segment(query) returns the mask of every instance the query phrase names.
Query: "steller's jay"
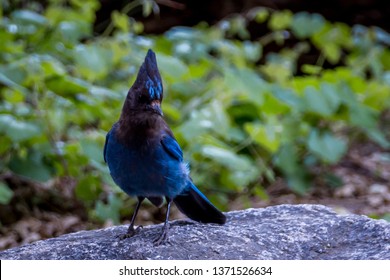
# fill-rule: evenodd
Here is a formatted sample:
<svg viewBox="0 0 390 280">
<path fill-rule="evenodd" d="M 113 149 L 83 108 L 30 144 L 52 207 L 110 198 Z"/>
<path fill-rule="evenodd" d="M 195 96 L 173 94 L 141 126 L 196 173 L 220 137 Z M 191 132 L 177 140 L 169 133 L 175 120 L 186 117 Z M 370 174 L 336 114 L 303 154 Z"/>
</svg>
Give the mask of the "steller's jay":
<svg viewBox="0 0 390 280">
<path fill-rule="evenodd" d="M 162 205 L 164 196 L 167 202 L 167 210 L 164 224 L 161 235 L 154 241 L 157 246 L 166 241 L 169 229 L 169 214 L 172 201 L 176 204 L 179 210 L 193 220 L 204 223 L 210 223 L 225 224 L 226 216 L 218 210 L 194 185 L 189 174 L 189 167 L 183 160 L 183 153 L 172 132 L 163 118 L 163 114 L 160 106 L 163 98 L 163 88 L 154 52 L 149 50 L 141 67 L 135 82 L 128 92 L 119 120 L 115 123 L 107 134 L 104 149 L 104 159 L 107 163 L 114 182 L 126 193 L 130 196 L 136 196 L 138 201 L 126 234 L 119 237 L 122 239 L 134 236 L 141 227 L 135 228 L 134 223 L 142 201 L 146 198 L 158 207 Z"/>
</svg>

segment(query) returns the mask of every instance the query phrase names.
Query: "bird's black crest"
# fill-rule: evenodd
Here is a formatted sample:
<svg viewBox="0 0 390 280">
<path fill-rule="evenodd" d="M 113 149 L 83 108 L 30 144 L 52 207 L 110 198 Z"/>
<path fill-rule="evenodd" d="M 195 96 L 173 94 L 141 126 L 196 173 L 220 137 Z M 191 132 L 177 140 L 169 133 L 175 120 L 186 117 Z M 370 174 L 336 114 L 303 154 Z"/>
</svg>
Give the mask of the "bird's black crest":
<svg viewBox="0 0 390 280">
<path fill-rule="evenodd" d="M 120 128 L 118 134 L 120 139 L 128 139 L 136 136 L 143 142 L 142 136 L 145 133 L 144 128 L 158 125 L 162 122 L 157 122 L 162 116 L 161 104 L 163 97 L 163 89 L 161 77 L 159 72 L 155 53 L 149 49 L 143 63 L 140 68 L 135 82 L 129 90 L 122 109 L 120 120 Z"/>
<path fill-rule="evenodd" d="M 158 69 L 156 57 L 155 53 L 149 49 L 146 56 L 144 61 L 138 72 L 137 78 L 130 90 L 136 90 L 138 93 L 141 89 L 142 94 L 148 94 L 148 100 L 162 100 L 163 96 L 163 89 L 161 77 Z"/>
</svg>

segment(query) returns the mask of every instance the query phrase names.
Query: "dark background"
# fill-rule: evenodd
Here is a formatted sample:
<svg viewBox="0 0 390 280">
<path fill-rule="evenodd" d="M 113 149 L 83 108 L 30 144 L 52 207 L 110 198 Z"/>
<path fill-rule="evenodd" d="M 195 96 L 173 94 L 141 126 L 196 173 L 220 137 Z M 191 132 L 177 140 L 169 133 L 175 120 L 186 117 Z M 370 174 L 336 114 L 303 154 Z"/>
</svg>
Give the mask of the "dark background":
<svg viewBox="0 0 390 280">
<path fill-rule="evenodd" d="M 302 0 L 215 0 L 208 1 L 187 0 L 179 0 L 175 1 L 167 0 L 157 0 L 160 7 L 160 15 L 143 18 L 141 9 L 135 11 L 131 16 L 144 23 L 145 33 L 161 33 L 176 25 L 192 26 L 204 21 L 211 25 L 214 24 L 223 18 L 235 13 L 244 13 L 254 7 L 262 6 L 277 10 L 282 10 L 287 9 L 293 12 L 306 11 L 312 13 L 318 13 L 324 16 L 327 20 L 343 22 L 349 25 L 360 24 L 368 26 L 378 26 L 388 31 L 390 30 L 390 2 L 385 0 L 346 0 L 338 1 L 334 0 L 324 1 Z M 97 14 L 96 29 L 97 32 L 103 30 L 105 25 L 107 25 L 112 11 L 119 10 L 130 1 L 121 1 L 101 0 L 101 8 Z M 257 34 L 259 30 L 250 30 L 253 35 Z"/>
</svg>

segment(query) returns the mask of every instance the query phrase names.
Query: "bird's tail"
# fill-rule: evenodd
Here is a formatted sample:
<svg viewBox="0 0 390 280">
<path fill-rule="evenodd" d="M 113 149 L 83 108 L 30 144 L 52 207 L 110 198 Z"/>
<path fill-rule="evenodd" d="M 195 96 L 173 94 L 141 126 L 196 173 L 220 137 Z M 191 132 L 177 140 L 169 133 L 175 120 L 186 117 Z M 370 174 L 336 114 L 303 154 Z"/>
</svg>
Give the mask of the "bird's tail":
<svg viewBox="0 0 390 280">
<path fill-rule="evenodd" d="M 193 220 L 204 223 L 211 223 L 224 224 L 226 221 L 226 216 L 215 207 L 196 187 L 191 181 L 189 187 L 184 194 L 175 197 L 174 201 L 180 211 Z"/>
</svg>

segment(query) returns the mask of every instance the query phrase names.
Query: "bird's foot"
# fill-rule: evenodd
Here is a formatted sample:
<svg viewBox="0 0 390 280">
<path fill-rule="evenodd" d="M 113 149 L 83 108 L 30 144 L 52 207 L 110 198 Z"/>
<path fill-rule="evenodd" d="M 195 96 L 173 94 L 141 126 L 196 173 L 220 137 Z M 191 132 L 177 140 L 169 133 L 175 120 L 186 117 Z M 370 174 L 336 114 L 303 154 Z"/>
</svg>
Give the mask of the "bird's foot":
<svg viewBox="0 0 390 280">
<path fill-rule="evenodd" d="M 130 226 L 126 233 L 127 234 L 121 234 L 116 236 L 118 239 L 122 240 L 132 237 L 140 232 L 142 228 L 142 226 L 138 226 L 137 228 L 131 227 Z"/>
<path fill-rule="evenodd" d="M 165 225 L 164 226 L 162 232 L 159 237 L 154 240 L 153 242 L 154 246 L 159 246 L 164 244 L 169 243 L 168 239 L 169 225 L 167 224 Z"/>
</svg>

